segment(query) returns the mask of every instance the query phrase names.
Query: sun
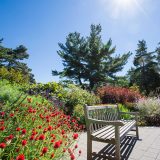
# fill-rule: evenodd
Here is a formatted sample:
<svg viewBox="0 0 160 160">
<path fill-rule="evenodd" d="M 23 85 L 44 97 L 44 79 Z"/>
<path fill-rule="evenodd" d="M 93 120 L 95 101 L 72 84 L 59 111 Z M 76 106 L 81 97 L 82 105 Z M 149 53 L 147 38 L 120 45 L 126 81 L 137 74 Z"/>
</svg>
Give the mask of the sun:
<svg viewBox="0 0 160 160">
<path fill-rule="evenodd" d="M 141 12 L 141 13 L 145 14 L 145 12 L 142 6 L 144 0 L 102 0 L 103 2 L 103 6 L 107 6 L 106 9 L 112 18 L 116 18 L 114 19 L 121 18 L 131 18 L 137 15 Z"/>
</svg>

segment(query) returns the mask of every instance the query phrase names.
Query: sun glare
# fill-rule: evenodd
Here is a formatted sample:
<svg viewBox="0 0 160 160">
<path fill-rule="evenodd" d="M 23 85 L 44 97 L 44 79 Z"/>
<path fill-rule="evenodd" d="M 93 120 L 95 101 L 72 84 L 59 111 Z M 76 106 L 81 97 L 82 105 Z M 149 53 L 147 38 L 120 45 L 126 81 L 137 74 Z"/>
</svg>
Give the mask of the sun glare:
<svg viewBox="0 0 160 160">
<path fill-rule="evenodd" d="M 136 15 L 141 12 L 141 13 L 146 14 L 144 10 L 141 5 L 143 3 L 143 0 L 116 0 L 101 0 L 105 3 L 104 4 L 108 6 L 108 8 L 107 6 L 108 11 L 113 18 L 127 17 L 131 17 L 130 18 Z M 140 3 L 141 1 L 141 4 Z"/>
</svg>

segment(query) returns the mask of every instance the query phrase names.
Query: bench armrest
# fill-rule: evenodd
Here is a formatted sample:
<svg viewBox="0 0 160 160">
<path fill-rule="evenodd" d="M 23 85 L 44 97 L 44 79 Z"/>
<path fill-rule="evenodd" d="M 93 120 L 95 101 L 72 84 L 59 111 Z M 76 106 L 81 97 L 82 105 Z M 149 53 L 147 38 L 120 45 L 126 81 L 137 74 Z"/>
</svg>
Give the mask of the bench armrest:
<svg viewBox="0 0 160 160">
<path fill-rule="evenodd" d="M 90 123 L 100 124 L 105 125 L 111 125 L 118 126 L 122 126 L 125 124 L 123 122 L 119 120 L 113 121 L 109 121 L 101 120 L 93 119 L 89 118 L 88 121 Z"/>
</svg>

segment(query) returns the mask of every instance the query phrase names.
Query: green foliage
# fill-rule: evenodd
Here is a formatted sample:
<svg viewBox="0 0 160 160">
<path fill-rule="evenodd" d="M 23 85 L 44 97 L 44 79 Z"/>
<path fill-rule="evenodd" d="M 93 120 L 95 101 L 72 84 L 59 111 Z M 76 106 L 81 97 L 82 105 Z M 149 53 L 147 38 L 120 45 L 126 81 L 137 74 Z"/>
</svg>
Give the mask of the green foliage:
<svg viewBox="0 0 160 160">
<path fill-rule="evenodd" d="M 20 86 L 16 84 L 11 84 L 9 81 L 5 80 L 0 80 L 0 103 L 5 103 L 9 105 L 16 101 L 18 98 L 23 92 L 21 90 L 21 86 Z"/>
<path fill-rule="evenodd" d="M 85 124 L 84 110 L 84 106 L 83 105 L 79 105 L 79 104 L 75 106 L 73 110 L 73 116 L 76 117 L 77 121 L 78 119 L 79 124 Z"/>
<path fill-rule="evenodd" d="M 82 106 L 86 104 L 88 105 L 92 105 L 100 103 L 100 101 L 99 97 L 96 96 L 92 93 L 87 92 L 89 91 L 84 90 L 79 87 L 76 86 L 72 84 L 68 85 L 66 89 L 67 92 L 66 97 L 66 105 L 68 113 L 69 111 L 71 114 L 75 106 L 79 105 L 83 105 Z"/>
<path fill-rule="evenodd" d="M 24 84 L 29 83 L 29 76 L 28 74 L 24 75 L 21 71 L 16 70 L 12 68 L 10 69 L 5 68 L 7 67 L 1 67 L 0 70 L 0 75 L 1 79 L 6 79 L 13 83 L 13 82 L 21 84 Z"/>
<path fill-rule="evenodd" d="M 158 58 L 155 53 L 157 51 L 157 55 L 159 50 L 157 49 L 156 51 L 150 52 L 147 51 L 147 48 L 146 41 L 142 40 L 143 41 L 139 41 L 137 51 L 136 49 L 136 54 L 134 58 L 134 64 L 135 68 L 131 68 L 131 69 L 129 72 L 131 85 L 135 84 L 139 86 L 140 87 L 140 91 L 147 95 L 149 95 L 150 92 L 154 92 L 158 86 L 159 88 L 160 86 L 160 82 L 159 84 L 160 79 L 159 68 L 160 70 L 158 63 Z"/>
<path fill-rule="evenodd" d="M 124 106 L 126 105 L 118 104 L 118 107 L 121 112 L 130 112 L 130 110 L 126 107 Z M 127 114 L 123 114 L 122 116 L 121 114 L 121 118 L 127 120 L 131 119 L 131 115 Z"/>
<path fill-rule="evenodd" d="M 96 84 L 102 82 L 106 82 L 109 76 L 110 77 L 115 77 L 115 73 L 122 70 L 124 65 L 127 63 L 127 59 L 131 54 L 130 53 L 124 54 L 121 56 L 119 55 L 113 56 L 115 52 L 116 48 L 117 47 L 112 47 L 112 41 L 110 38 L 106 44 L 103 43 L 100 35 L 102 28 L 101 30 L 101 25 L 91 25 L 91 29 L 90 34 L 87 38 L 81 36 L 80 33 L 75 32 L 68 35 L 66 39 L 66 43 L 65 44 L 59 43 L 60 50 L 58 51 L 58 55 L 62 58 L 64 67 L 64 70 L 61 72 L 56 71 L 52 71 L 53 75 L 59 75 L 62 77 L 66 77 L 77 82 L 78 83 L 82 86 L 83 86 L 85 82 L 89 83 L 89 89 L 93 89 Z"/>
<path fill-rule="evenodd" d="M 45 96 L 53 96 L 59 99 L 60 100 L 65 101 L 66 93 L 66 92 L 62 85 L 58 83 L 54 82 L 49 82 L 45 84 L 39 83 L 30 85 L 29 89 L 31 89 L 29 90 L 35 94 L 41 94 L 39 93 L 48 94 Z"/>
<path fill-rule="evenodd" d="M 18 72 L 24 76 L 25 78 L 25 75 L 28 75 L 29 79 L 30 82 L 33 83 L 35 82 L 34 77 L 33 79 L 34 75 L 32 73 L 31 75 L 31 70 L 27 65 L 27 64 L 22 61 L 29 58 L 29 54 L 27 52 L 27 48 L 22 45 L 21 45 L 14 49 L 4 47 L 3 45 L 2 47 L 2 40 L 0 40 L 0 67 L 5 67 L 9 70 L 13 69 L 12 70 L 12 72 L 14 71 Z"/>
<path fill-rule="evenodd" d="M 141 120 L 145 122 L 148 125 L 160 126 L 160 98 L 154 97 L 153 98 L 147 97 L 149 98 L 141 99 L 139 100 L 137 104 L 137 106 L 139 110 L 141 118 Z"/>
</svg>

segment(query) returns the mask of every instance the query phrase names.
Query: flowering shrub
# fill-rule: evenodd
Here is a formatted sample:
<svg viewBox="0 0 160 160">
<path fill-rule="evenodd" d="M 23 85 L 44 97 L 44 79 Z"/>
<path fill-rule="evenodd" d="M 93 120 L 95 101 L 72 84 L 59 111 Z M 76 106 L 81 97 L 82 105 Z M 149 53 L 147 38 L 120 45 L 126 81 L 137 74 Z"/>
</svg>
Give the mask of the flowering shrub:
<svg viewBox="0 0 160 160">
<path fill-rule="evenodd" d="M 73 145 L 78 138 L 78 134 L 77 132 L 81 130 L 81 126 L 77 124 L 77 120 L 65 114 L 61 111 L 55 108 L 48 102 L 44 99 L 38 96 L 39 97 L 31 96 L 33 97 L 28 97 L 19 105 L 15 105 L 12 111 L 2 107 L 3 110 L 0 110 L 0 154 L 2 159 L 12 159 L 17 160 L 32 159 L 36 160 L 37 159 L 60 159 L 64 157 L 69 156 L 73 160 L 75 159 L 75 151 L 79 154 L 82 152 L 77 150 L 78 145 Z"/>
<path fill-rule="evenodd" d="M 97 89 L 97 93 L 100 97 L 101 98 L 103 103 L 120 103 L 124 104 L 128 102 L 137 102 L 138 100 L 141 96 L 139 92 L 131 90 L 131 89 L 119 87 L 108 86 L 104 86 L 102 87 Z"/>
<path fill-rule="evenodd" d="M 139 110 L 141 118 L 141 120 L 145 122 L 147 124 L 145 125 L 160 126 L 160 98 L 153 97 L 155 98 L 147 98 L 143 99 L 145 98 L 139 100 L 137 104 L 137 106 Z"/>
</svg>

